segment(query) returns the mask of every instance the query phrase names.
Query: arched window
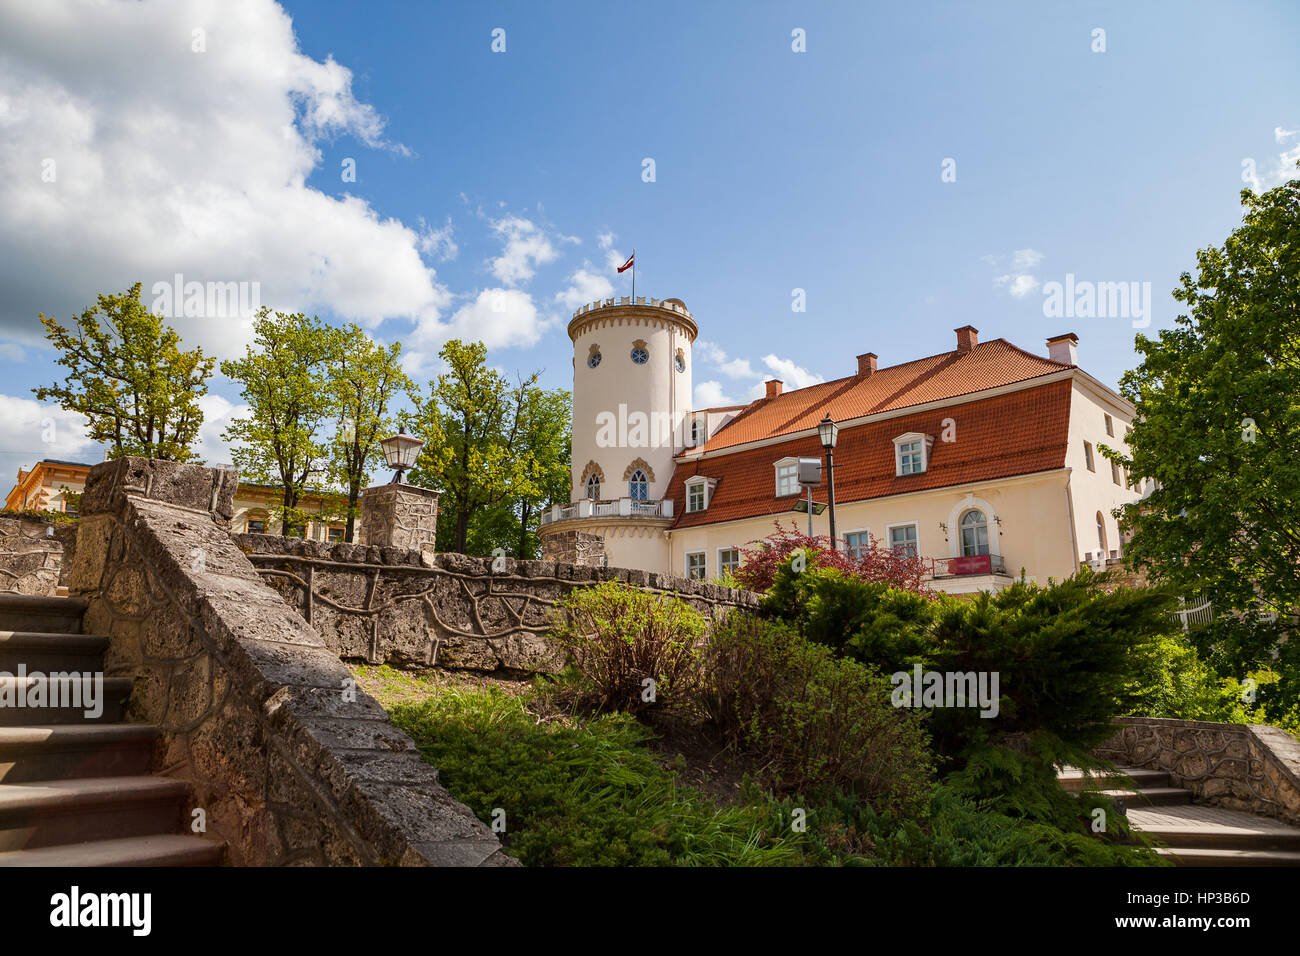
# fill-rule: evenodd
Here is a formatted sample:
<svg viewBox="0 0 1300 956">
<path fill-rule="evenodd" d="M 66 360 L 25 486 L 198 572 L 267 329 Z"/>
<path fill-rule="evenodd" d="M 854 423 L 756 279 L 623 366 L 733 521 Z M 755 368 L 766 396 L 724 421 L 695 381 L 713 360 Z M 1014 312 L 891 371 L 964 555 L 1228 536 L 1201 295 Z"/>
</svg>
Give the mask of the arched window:
<svg viewBox="0 0 1300 956">
<path fill-rule="evenodd" d="M 1103 514 L 1100 511 L 1096 513 L 1096 519 L 1099 549 L 1101 553 L 1100 557 L 1104 559 L 1107 553 L 1106 532 Z"/>
<path fill-rule="evenodd" d="M 973 509 L 966 512 L 961 518 L 960 522 L 962 557 L 989 555 L 988 529 L 986 516 L 979 510 Z"/>
<path fill-rule="evenodd" d="M 644 472 L 640 469 L 636 469 L 629 478 L 629 497 L 634 500 L 640 501 L 644 501 L 648 499 L 648 480 Z"/>
<path fill-rule="evenodd" d="M 600 478 L 598 474 L 593 473 L 587 478 L 586 487 L 586 496 L 590 499 L 599 499 L 600 495 Z"/>
</svg>

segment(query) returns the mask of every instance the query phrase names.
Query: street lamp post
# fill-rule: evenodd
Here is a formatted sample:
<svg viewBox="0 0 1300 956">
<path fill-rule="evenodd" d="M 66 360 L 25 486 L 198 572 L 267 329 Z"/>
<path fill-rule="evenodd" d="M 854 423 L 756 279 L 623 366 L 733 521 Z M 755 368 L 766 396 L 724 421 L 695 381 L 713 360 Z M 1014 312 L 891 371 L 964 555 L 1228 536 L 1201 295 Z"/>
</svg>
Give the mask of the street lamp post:
<svg viewBox="0 0 1300 956">
<path fill-rule="evenodd" d="M 401 484 L 404 472 L 414 467 L 420 450 L 426 442 L 403 432 L 380 441 L 388 467 L 395 469 L 391 484 Z"/>
<path fill-rule="evenodd" d="M 828 491 L 829 525 L 832 551 L 837 551 L 838 545 L 836 532 L 833 451 L 837 441 L 838 427 L 828 413 L 819 424 L 818 429 L 820 440 L 826 455 Z"/>
</svg>

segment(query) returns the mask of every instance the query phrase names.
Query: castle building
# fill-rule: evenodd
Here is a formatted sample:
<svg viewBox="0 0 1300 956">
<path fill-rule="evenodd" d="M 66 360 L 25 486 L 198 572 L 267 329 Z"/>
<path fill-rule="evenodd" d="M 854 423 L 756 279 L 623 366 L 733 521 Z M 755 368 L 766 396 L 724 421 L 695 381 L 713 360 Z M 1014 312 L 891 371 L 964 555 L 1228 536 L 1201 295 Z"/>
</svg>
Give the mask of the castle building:
<svg viewBox="0 0 1300 956">
<path fill-rule="evenodd" d="M 541 527 L 544 556 L 713 580 L 736 568 L 743 548 L 792 523 L 806 531 L 808 517 L 793 510 L 806 491 L 797 483 L 800 458 L 825 458 L 816 426 L 827 415 L 840 426 L 834 455 L 836 528 L 839 547 L 851 550 L 874 542 L 925 558 L 932 587 L 955 594 L 1004 588 L 1023 572 L 1032 580 L 1068 577 L 1083 563 L 1101 567 L 1119 560 L 1125 544 L 1111 511 L 1142 494 L 1101 452 L 1100 445 L 1123 449 L 1134 406 L 1076 364 L 1078 337 L 1071 333 L 1047 339 L 1045 356 L 1028 352 L 1001 338 L 981 343 L 973 326 L 956 329 L 954 349 L 882 369 L 873 353 L 859 354 L 853 375 L 787 392 L 780 381 L 767 381 L 765 396 L 745 405 L 692 409 L 692 349 L 699 327 L 681 299 L 625 298 L 596 301 L 575 311 L 567 329 L 574 346 L 572 487 L 569 501 L 552 505 Z M 814 517 L 814 534 L 828 535 L 829 513 Z M 827 502 L 825 479 L 813 499 Z"/>
</svg>

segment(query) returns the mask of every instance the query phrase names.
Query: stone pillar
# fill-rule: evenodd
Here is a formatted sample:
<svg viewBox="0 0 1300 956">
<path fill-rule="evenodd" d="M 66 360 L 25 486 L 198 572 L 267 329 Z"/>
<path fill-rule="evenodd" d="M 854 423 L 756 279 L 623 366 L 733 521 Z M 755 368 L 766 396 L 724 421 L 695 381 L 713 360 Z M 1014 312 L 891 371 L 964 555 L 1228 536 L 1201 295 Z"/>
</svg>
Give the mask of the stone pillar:
<svg viewBox="0 0 1300 956">
<path fill-rule="evenodd" d="M 439 493 L 435 490 L 404 484 L 380 485 L 365 489 L 362 494 L 361 543 L 365 545 L 386 546 L 433 552 L 435 548 Z"/>
</svg>

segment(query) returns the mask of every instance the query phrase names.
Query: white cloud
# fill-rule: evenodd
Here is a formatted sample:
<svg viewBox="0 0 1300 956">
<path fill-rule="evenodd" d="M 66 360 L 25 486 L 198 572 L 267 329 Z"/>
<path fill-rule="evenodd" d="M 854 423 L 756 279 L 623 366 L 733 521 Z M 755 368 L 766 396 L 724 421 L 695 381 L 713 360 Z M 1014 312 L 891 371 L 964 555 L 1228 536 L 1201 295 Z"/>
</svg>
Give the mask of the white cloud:
<svg viewBox="0 0 1300 956">
<path fill-rule="evenodd" d="M 694 404 L 696 409 L 715 407 L 737 404 L 724 393 L 721 383 L 715 380 L 701 382 L 696 384 L 694 390 Z"/>
<path fill-rule="evenodd" d="M 67 319 L 94 302 L 95 292 L 123 290 L 140 280 L 148 297 L 152 284 L 182 273 L 187 280 L 260 282 L 261 302 L 283 311 L 327 311 L 372 325 L 390 316 L 434 321 L 451 297 L 420 256 L 450 239 L 380 216 L 365 200 L 347 195 L 335 198 L 305 184 L 323 160 L 319 142 L 352 136 L 359 178 L 366 176 L 366 148 L 404 149 L 386 142 L 383 120 L 371 106 L 354 99 L 349 70 L 331 59 L 320 62 L 300 53 L 289 15 L 271 0 L 177 0 L 167 3 L 32 4 L 21 0 L 0 0 L 0 206 L 6 213 L 0 238 L 0 330 L 26 343 L 40 340 L 37 311 Z M 237 353 L 249 337 L 246 325 L 179 317 L 173 322 L 186 340 L 223 356 Z M 192 51 L 193 29 L 204 28 L 205 52 Z"/>
<path fill-rule="evenodd" d="M 217 394 L 209 393 L 199 399 L 199 405 L 204 417 L 193 451 L 210 466 L 232 463 L 230 448 L 221 435 L 233 418 L 245 418 L 251 415 L 251 408 L 244 404 L 236 404 Z"/>
<path fill-rule="evenodd" d="M 614 292 L 613 284 L 604 276 L 595 271 L 591 263 L 585 260 L 582 266 L 569 277 L 569 287 L 556 294 L 555 301 L 570 310 L 576 309 L 584 304 L 612 296 Z"/>
<path fill-rule="evenodd" d="M 995 278 L 994 282 L 995 286 L 1005 288 L 1013 297 L 1022 298 L 1030 294 L 1039 288 L 1041 282 L 1033 275 L 1023 274 L 1003 275 Z"/>
<path fill-rule="evenodd" d="M 103 457 L 98 445 L 86 437 L 87 420 L 80 414 L 66 411 L 57 405 L 42 405 L 34 399 L 0 395 L 0 482 L 4 482 L 3 490 L 7 493 L 16 481 L 18 469 L 31 467 L 35 462 L 45 458 L 95 463 Z"/>
<path fill-rule="evenodd" d="M 480 341 L 489 349 L 507 347 L 526 347 L 535 344 L 555 320 L 541 314 L 528 293 L 515 289 L 493 288 L 483 290 L 470 302 L 457 309 L 446 322 L 423 322 L 403 340 L 403 367 L 411 374 L 424 373 L 436 365 L 438 349 L 449 339 L 456 338 L 466 341 Z"/>
<path fill-rule="evenodd" d="M 612 232 L 598 234 L 597 239 L 600 250 L 607 250 L 611 248 L 616 235 Z"/>
<path fill-rule="evenodd" d="M 21 346 L 15 343 L 0 342 L 0 359 L 11 360 L 9 361 L 19 362 L 23 361 L 25 357 L 25 351 Z"/>
<path fill-rule="evenodd" d="M 696 360 L 714 364 L 720 364 L 727 361 L 727 354 L 715 343 L 697 338 L 693 347 L 693 354 Z"/>
<path fill-rule="evenodd" d="M 453 238 L 453 228 L 449 218 L 442 228 L 435 229 L 428 227 L 422 217 L 419 222 L 420 229 L 419 238 L 419 248 L 422 253 L 446 261 L 456 258 L 459 250 L 457 245 Z"/>
<path fill-rule="evenodd" d="M 490 267 L 493 274 L 500 282 L 512 286 L 531 279 L 534 275 L 538 266 L 555 260 L 559 256 L 549 237 L 532 221 L 514 216 L 491 222 L 492 229 L 505 243 L 502 255 L 491 261 Z"/>
<path fill-rule="evenodd" d="M 1045 256 L 1041 252 L 1029 248 L 1014 251 L 1012 256 L 1011 269 L 1017 271 L 1027 271 L 1036 268 Z"/>
<path fill-rule="evenodd" d="M 721 363 L 719 367 L 723 374 L 731 378 L 738 379 L 754 378 L 759 374 L 752 367 L 748 360 L 737 358 Z"/>
<path fill-rule="evenodd" d="M 780 378 L 784 384 L 794 388 L 802 388 L 825 381 L 822 377 L 810 372 L 787 359 L 782 359 L 770 353 L 763 358 L 764 363 L 776 378 Z"/>
</svg>

